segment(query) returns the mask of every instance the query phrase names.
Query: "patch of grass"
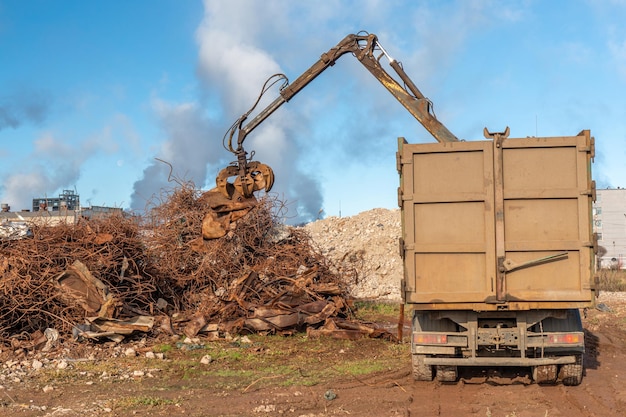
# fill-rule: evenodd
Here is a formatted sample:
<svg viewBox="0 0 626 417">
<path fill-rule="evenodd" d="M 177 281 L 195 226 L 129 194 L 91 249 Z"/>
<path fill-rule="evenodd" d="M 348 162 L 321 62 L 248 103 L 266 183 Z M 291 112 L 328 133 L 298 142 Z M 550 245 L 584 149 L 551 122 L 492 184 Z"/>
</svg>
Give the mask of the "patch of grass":
<svg viewBox="0 0 626 417">
<path fill-rule="evenodd" d="M 174 348 L 175 347 L 170 344 L 167 344 L 163 343 L 165 344 L 160 344 L 156 345 L 152 348 L 153 352 L 158 353 L 167 353 L 173 350 Z"/>
<path fill-rule="evenodd" d="M 182 370 L 182 373 L 181 380 L 185 381 L 186 380 L 191 380 L 199 377 L 208 374 L 206 371 L 197 367 L 187 367 Z"/>
<path fill-rule="evenodd" d="M 601 291 L 620 292 L 626 291 L 626 270 L 619 270 L 603 269 L 598 272 L 599 280 L 599 286 Z"/>
<path fill-rule="evenodd" d="M 378 314 L 389 315 L 393 315 L 398 316 L 400 308 L 400 304 L 391 302 L 385 303 L 386 302 L 363 301 L 356 301 L 355 306 L 359 312 L 372 312 Z"/>
<path fill-rule="evenodd" d="M 140 396 L 138 397 L 127 397 L 116 400 L 114 406 L 120 408 L 131 408 L 145 406 L 156 407 L 168 405 L 173 405 L 177 403 L 176 401 L 162 398 L 158 397 L 144 396 Z"/>
<path fill-rule="evenodd" d="M 166 373 L 188 381 L 199 378 L 204 380 L 207 385 L 215 388 L 244 389 L 256 389 L 268 386 L 312 386 L 341 375 L 360 376 L 406 365 L 409 361 L 409 345 L 392 343 L 379 339 L 341 340 L 329 338 L 312 339 L 300 334 L 292 337 L 274 336 L 250 336 L 252 343 L 236 346 L 228 342 L 211 342 L 201 353 L 210 355 L 214 360 L 206 365 L 199 365 L 199 358 L 189 360 L 191 356 L 201 355 L 195 351 L 184 351 L 176 352 L 177 357 L 171 357 Z"/>
<path fill-rule="evenodd" d="M 358 300 L 355 304 L 356 313 L 355 314 L 357 318 L 367 321 L 377 321 L 383 319 L 390 321 L 397 321 L 400 315 L 401 304 L 392 302 L 359 301 Z M 410 319 L 411 309 L 409 306 L 405 305 L 404 312 L 404 321 Z"/>
<path fill-rule="evenodd" d="M 365 375 L 387 369 L 387 367 L 384 363 L 368 360 L 364 360 L 362 361 L 353 361 L 336 365 L 332 368 L 338 372 L 343 375 L 350 375 L 354 376 Z"/>
</svg>

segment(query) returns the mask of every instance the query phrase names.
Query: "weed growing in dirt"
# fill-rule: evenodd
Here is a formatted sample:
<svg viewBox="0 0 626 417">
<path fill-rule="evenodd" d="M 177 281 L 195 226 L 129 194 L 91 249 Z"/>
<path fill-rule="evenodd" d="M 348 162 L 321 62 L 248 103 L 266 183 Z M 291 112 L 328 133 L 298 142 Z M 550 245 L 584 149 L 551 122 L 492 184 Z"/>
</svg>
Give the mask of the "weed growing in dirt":
<svg viewBox="0 0 626 417">
<path fill-rule="evenodd" d="M 600 290 L 604 291 L 617 292 L 621 292 L 626 291 L 626 270 L 619 270 L 603 269 L 598 272 Z"/>
</svg>

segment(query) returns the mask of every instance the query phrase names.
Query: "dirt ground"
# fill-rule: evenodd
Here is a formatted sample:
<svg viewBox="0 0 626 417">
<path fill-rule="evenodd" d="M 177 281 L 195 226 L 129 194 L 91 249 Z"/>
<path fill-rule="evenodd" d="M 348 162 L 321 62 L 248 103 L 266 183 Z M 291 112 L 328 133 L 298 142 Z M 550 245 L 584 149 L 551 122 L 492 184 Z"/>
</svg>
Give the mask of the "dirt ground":
<svg viewBox="0 0 626 417">
<path fill-rule="evenodd" d="M 529 369 L 499 370 L 461 369 L 459 382 L 445 385 L 437 382 L 416 382 L 412 379 L 408 343 L 396 344 L 382 340 L 343 341 L 328 339 L 311 340 L 304 335 L 264 338 L 256 335 L 247 343 L 237 341 L 182 346 L 174 343 L 155 346 L 133 345 L 136 355 L 126 356 L 123 352 L 128 346 L 114 348 L 103 346 L 85 348 L 84 358 L 65 359 L 65 368 L 57 359 L 46 361 L 41 369 L 27 371 L 30 359 L 22 358 L 23 372 L 8 372 L 20 366 L 3 354 L 0 396 L 0 415 L 23 416 L 273 416 L 280 415 L 300 417 L 335 416 L 468 416 L 505 417 L 588 416 L 609 417 L 626 415 L 626 312 L 626 302 L 622 296 L 599 298 L 602 309 L 587 310 L 584 320 L 586 335 L 585 376 L 580 387 L 567 387 L 562 385 L 542 386 L 531 383 Z M 165 351 L 164 359 L 145 359 L 146 352 Z M 378 320 L 385 322 L 390 316 L 381 315 Z M 119 352 L 109 359 L 110 351 Z"/>
</svg>

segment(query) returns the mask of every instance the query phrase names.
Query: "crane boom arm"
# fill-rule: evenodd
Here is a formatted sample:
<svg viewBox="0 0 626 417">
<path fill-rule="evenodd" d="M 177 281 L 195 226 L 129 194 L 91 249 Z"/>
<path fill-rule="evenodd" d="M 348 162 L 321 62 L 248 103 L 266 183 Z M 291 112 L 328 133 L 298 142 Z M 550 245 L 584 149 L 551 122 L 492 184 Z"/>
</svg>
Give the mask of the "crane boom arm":
<svg viewBox="0 0 626 417">
<path fill-rule="evenodd" d="M 240 125 L 237 142 L 238 148 L 240 148 L 247 135 L 251 132 L 281 106 L 292 98 L 342 56 L 351 52 L 361 63 L 433 136 L 439 142 L 454 142 L 459 140 L 434 116 L 430 102 L 415 85 L 396 60 L 390 57 L 378 42 L 377 36 L 373 34 L 363 35 L 350 34 L 335 46 L 322 55 L 320 59 L 294 81 L 281 90 L 279 96 L 263 110 L 244 126 Z M 384 70 L 379 61 L 373 54 L 376 49 L 380 50 L 389 60 L 391 66 L 406 86 L 409 92 Z"/>
<path fill-rule="evenodd" d="M 235 194 L 250 198 L 254 191 L 264 189 L 268 192 L 272 187 L 274 180 L 273 172 L 269 166 L 256 162 L 248 161 L 246 152 L 243 147 L 243 142 L 249 134 L 280 107 L 291 99 L 329 67 L 334 65 L 339 58 L 348 53 L 353 54 L 359 61 L 422 125 L 439 142 L 456 142 L 460 140 L 446 128 L 434 115 L 431 102 L 423 95 L 404 71 L 400 63 L 391 57 L 379 43 L 376 34 L 350 34 L 335 46 L 325 53 L 307 70 L 292 83 L 283 85 L 277 98 L 244 125 L 252 109 L 240 117 L 228 132 L 228 150 L 237 156 L 237 162 L 220 171 L 216 179 L 217 186 L 224 196 L 232 199 Z M 390 65 L 402 81 L 403 86 L 383 68 L 379 60 L 382 55 L 386 56 Z M 233 147 L 233 138 L 238 131 L 236 148 Z M 238 177 L 233 183 L 229 183 L 227 178 Z M 287 79 L 281 74 L 275 74 L 266 84 L 275 76 Z M 381 52 L 379 58 L 375 57 L 375 52 Z"/>
</svg>

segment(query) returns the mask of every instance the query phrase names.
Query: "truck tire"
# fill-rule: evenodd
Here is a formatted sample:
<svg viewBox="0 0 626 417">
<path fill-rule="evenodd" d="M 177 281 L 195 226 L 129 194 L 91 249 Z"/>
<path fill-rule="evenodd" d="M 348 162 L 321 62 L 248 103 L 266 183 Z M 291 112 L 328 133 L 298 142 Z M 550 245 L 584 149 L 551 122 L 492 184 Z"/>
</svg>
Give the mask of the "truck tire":
<svg viewBox="0 0 626 417">
<path fill-rule="evenodd" d="M 452 366 L 438 365 L 436 368 L 436 377 L 437 381 L 442 382 L 456 382 L 457 378 L 457 366 Z"/>
<path fill-rule="evenodd" d="M 583 375 L 583 365 L 582 354 L 576 354 L 576 363 L 570 364 L 562 365 L 559 373 L 559 376 L 563 384 L 567 386 L 575 386 L 579 385 L 582 381 Z"/>
<path fill-rule="evenodd" d="M 427 365 L 423 362 L 426 355 L 420 354 L 412 354 L 412 367 L 414 380 L 419 381 L 432 381 L 433 377 L 433 370 L 431 365 Z"/>
<path fill-rule="evenodd" d="M 540 365 L 532 368 L 532 376 L 535 383 L 540 384 L 554 384 L 557 379 L 557 365 Z"/>
</svg>

